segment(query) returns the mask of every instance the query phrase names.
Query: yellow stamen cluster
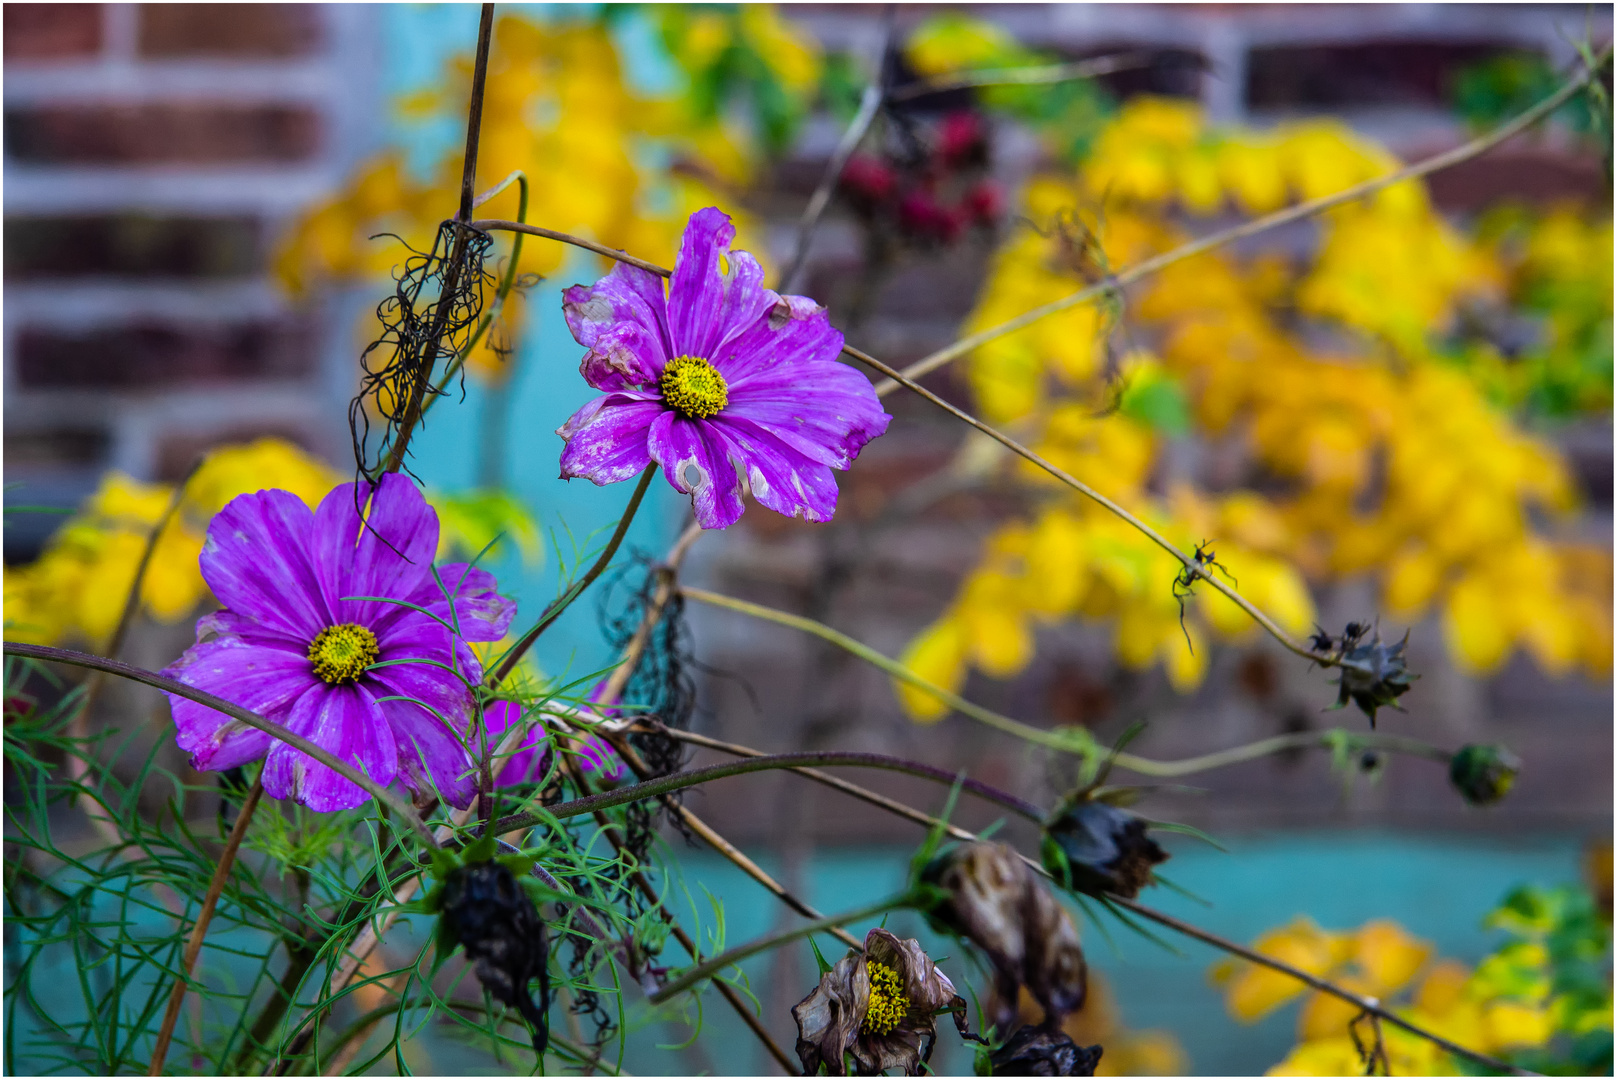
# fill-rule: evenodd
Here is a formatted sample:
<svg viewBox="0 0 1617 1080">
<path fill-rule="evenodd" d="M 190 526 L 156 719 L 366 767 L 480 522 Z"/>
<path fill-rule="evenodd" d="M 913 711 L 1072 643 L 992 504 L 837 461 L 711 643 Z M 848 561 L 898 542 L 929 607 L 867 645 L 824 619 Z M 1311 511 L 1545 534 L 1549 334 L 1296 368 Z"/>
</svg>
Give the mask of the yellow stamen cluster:
<svg viewBox="0 0 1617 1080">
<path fill-rule="evenodd" d="M 309 645 L 307 656 L 314 664 L 313 673 L 328 684 L 335 684 L 353 681 L 365 669 L 379 658 L 377 638 L 369 629 L 355 624 L 339 624 L 324 628 Z"/>
<path fill-rule="evenodd" d="M 725 379 L 707 359 L 682 354 L 669 362 L 659 380 L 659 389 L 665 404 L 690 418 L 707 418 L 720 412 L 728 404 L 728 387 Z"/>
<path fill-rule="evenodd" d="M 868 1011 L 862 1025 L 862 1032 L 884 1036 L 890 1033 L 904 1020 L 909 1008 L 909 1001 L 904 992 L 904 983 L 900 973 L 891 967 L 871 960 L 867 965 L 868 977 L 870 987 Z"/>
</svg>

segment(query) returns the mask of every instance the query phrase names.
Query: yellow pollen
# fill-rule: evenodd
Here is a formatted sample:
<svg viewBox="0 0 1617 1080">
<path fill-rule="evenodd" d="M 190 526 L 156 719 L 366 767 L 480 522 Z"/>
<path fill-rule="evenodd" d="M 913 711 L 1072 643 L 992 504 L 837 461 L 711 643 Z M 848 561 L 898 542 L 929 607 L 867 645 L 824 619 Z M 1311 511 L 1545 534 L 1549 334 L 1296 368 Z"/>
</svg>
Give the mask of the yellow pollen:
<svg viewBox="0 0 1617 1080">
<path fill-rule="evenodd" d="M 319 633 L 309 646 L 307 656 L 314 663 L 313 673 L 327 683 L 334 684 L 353 681 L 365 669 L 379 658 L 377 638 L 369 629 L 355 624 L 340 624 L 327 627 Z"/>
<path fill-rule="evenodd" d="M 898 972 L 889 966 L 871 960 L 867 965 L 868 978 L 870 987 L 868 1011 L 862 1025 L 862 1032 L 885 1036 L 890 1033 L 904 1020 L 909 1008 L 909 1001 L 904 992 L 904 984 Z"/>
<path fill-rule="evenodd" d="M 659 389 L 665 404 L 690 418 L 707 418 L 720 412 L 728 404 L 728 387 L 725 379 L 707 359 L 682 354 L 669 362 L 659 380 Z"/>
</svg>

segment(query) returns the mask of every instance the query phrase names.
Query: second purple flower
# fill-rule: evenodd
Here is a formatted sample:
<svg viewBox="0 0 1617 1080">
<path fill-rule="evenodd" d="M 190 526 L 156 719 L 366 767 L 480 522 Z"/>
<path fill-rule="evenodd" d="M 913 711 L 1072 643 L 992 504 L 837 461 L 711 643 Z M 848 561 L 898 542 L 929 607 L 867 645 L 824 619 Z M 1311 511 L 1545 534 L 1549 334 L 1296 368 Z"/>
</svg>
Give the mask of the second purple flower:
<svg viewBox="0 0 1617 1080">
<path fill-rule="evenodd" d="M 687 224 L 666 297 L 659 277 L 621 262 L 593 286 L 574 286 L 564 293 L 564 313 L 575 339 L 589 349 L 580 367 L 587 382 L 605 393 L 580 409 L 558 431 L 565 443 L 560 474 L 604 485 L 632 478 L 655 461 L 675 489 L 692 495 L 697 521 L 705 528 L 725 528 L 743 513 L 741 471 L 755 499 L 773 511 L 818 522 L 832 519 L 838 492 L 831 469 L 847 469 L 865 443 L 885 432 L 889 420 L 865 376 L 837 360 L 844 338 L 829 322 L 824 308 L 804 297 L 780 295 L 763 287 L 763 269 L 748 252 L 728 250 L 736 232 L 728 216 L 713 207 L 696 212 Z"/>
</svg>

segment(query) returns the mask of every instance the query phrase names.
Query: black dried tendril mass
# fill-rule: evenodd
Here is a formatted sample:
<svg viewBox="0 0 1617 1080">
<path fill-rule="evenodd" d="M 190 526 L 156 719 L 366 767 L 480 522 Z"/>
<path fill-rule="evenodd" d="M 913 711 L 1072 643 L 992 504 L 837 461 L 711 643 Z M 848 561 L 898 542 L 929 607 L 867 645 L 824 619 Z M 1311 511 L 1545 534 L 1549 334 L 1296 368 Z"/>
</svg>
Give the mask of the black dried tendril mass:
<svg viewBox="0 0 1617 1080">
<path fill-rule="evenodd" d="M 442 392 L 431 384 L 439 360 L 453 359 L 465 346 L 482 313 L 484 295 L 495 279 L 484 267 L 494 242 L 491 236 L 452 220 L 442 222 L 431 249 L 422 253 L 395 236 L 410 254 L 395 272 L 395 292 L 376 307 L 382 333 L 360 356 L 362 372 L 359 392 L 349 405 L 349 422 L 356 464 L 361 473 L 375 475 L 419 395 L 423 406 L 428 395 Z M 371 459 L 371 410 L 375 410 L 384 424 L 384 435 Z"/>
</svg>

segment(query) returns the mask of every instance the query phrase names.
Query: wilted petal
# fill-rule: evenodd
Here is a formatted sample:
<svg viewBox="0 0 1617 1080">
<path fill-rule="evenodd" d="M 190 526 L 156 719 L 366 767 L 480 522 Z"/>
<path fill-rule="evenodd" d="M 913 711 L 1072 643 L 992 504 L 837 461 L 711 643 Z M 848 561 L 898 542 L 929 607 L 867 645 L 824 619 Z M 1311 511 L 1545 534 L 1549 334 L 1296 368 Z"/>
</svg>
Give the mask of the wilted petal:
<svg viewBox="0 0 1617 1080">
<path fill-rule="evenodd" d="M 1135 815 L 1113 805 L 1086 797 L 1066 803 L 1046 828 L 1046 833 L 1064 855 L 1069 888 L 1095 894 L 1111 893 L 1128 898 L 1134 898 L 1141 888 L 1153 881 L 1153 866 L 1167 860 L 1168 854 L 1146 833 L 1146 823 Z M 1060 881 L 1063 866 L 1047 866 Z"/>
<path fill-rule="evenodd" d="M 742 418 L 731 419 L 728 414 L 713 418 L 709 424 L 722 430 L 746 468 L 751 493 L 759 503 L 783 515 L 818 522 L 831 521 L 837 505 L 838 489 L 830 468 L 804 455 L 769 432 Z"/>
<path fill-rule="evenodd" d="M 660 276 L 621 262 L 591 286 L 574 285 L 564 292 L 563 313 L 575 340 L 587 348 L 594 348 L 601 335 L 625 323 L 641 327 L 659 350 L 657 368 L 673 356 L 663 280 Z M 611 389 L 597 384 L 598 389 Z"/>
<path fill-rule="evenodd" d="M 1062 1031 L 1046 1026 L 1025 1025 L 990 1056 L 993 1076 L 1038 1076 L 1042 1077 L 1093 1076 L 1103 1052 L 1102 1046 L 1079 1047 Z"/>
<path fill-rule="evenodd" d="M 666 411 L 651 424 L 649 443 L 651 456 L 662 466 L 666 479 L 677 490 L 692 495 L 696 519 L 703 529 L 726 528 L 740 518 L 743 509 L 740 484 L 724 434 L 712 425 L 687 419 Z"/>
<path fill-rule="evenodd" d="M 585 405 L 556 432 L 567 442 L 561 457 L 561 478 L 582 477 L 598 485 L 605 485 L 632 478 L 651 464 L 652 457 L 648 445 L 650 429 L 659 417 L 670 414 L 659 398 L 651 395 L 624 392 L 606 395 Z"/>
<path fill-rule="evenodd" d="M 852 1047 L 868 1007 L 869 988 L 862 957 L 849 956 L 841 960 L 822 976 L 819 985 L 791 1011 L 799 1031 L 796 1049 L 807 1077 L 816 1075 L 823 1064 L 829 1075 L 845 1075 L 844 1053 Z"/>
<path fill-rule="evenodd" d="M 881 409 L 867 378 L 839 362 L 827 362 L 805 372 L 788 369 L 778 378 L 758 378 L 730 392 L 730 404 L 721 417 L 748 421 L 766 430 L 810 458 L 838 469 L 847 469 L 865 444 L 885 432 L 892 418 Z"/>
<path fill-rule="evenodd" d="M 995 969 L 999 1011 L 994 1021 L 1003 1029 L 1014 1019 L 1018 987 L 1024 984 L 1053 1021 L 1079 1008 L 1085 997 L 1087 968 L 1072 919 L 1041 878 L 1028 867 L 1013 848 L 1000 843 L 980 842 L 963 846 L 934 862 L 926 877 L 947 894 L 940 907 L 930 913 L 934 919 L 973 942 L 987 954 Z"/>
<path fill-rule="evenodd" d="M 600 333 L 581 363 L 580 372 L 591 385 L 601 390 L 618 391 L 656 383 L 666 363 L 662 347 L 649 331 L 637 324 L 625 322 Z"/>
<path fill-rule="evenodd" d="M 363 687 L 356 684 L 327 685 L 318 682 L 294 702 L 285 720 L 285 726 L 334 755 L 383 787 L 392 782 L 397 772 L 398 752 L 391 730 L 381 717 L 373 696 Z M 354 808 L 371 799 L 369 792 L 292 746 L 276 741 L 268 751 L 262 777 L 265 792 L 275 798 L 293 798 L 312 810 L 326 812 Z"/>
<path fill-rule="evenodd" d="M 727 250 L 736 233 L 728 215 L 712 207 L 694 213 L 686 226 L 669 288 L 669 307 L 674 355 L 693 355 L 711 361 L 723 371 L 733 347 L 728 344 L 774 307 L 779 297 L 762 287 L 763 271 L 756 259 L 746 252 Z"/>
</svg>

